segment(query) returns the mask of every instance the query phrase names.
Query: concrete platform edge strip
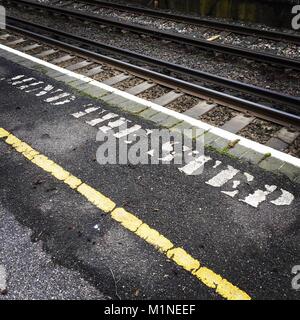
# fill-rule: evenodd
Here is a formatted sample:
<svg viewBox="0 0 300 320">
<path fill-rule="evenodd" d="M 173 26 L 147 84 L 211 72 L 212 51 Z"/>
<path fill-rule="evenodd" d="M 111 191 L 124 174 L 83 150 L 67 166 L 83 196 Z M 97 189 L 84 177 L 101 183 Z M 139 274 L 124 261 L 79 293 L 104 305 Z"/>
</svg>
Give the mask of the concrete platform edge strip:
<svg viewBox="0 0 300 320">
<path fill-rule="evenodd" d="M 294 182 L 300 183 L 300 159 L 259 143 L 250 140 L 238 135 L 213 126 L 175 111 L 117 89 L 95 80 L 52 64 L 1 44 L 0 49 L 1 50 L 11 53 L 13 58 L 12 61 L 28 68 L 43 67 L 48 68 L 59 73 L 66 76 L 73 77 L 74 81 L 79 80 L 97 88 L 105 91 L 109 94 L 117 95 L 134 103 L 133 114 L 138 115 L 136 111 L 136 105 L 138 104 L 174 119 L 178 120 L 178 122 L 184 122 L 193 127 L 204 131 L 208 139 L 206 147 L 210 147 L 218 151 L 243 161 L 247 161 L 257 165 L 263 169 L 274 173 L 284 175 Z M 148 120 L 155 122 L 162 126 L 165 124 L 150 118 Z M 2 55 L 0 51 L 0 56 L 10 60 L 10 56 L 6 54 Z M 117 103 L 113 106 L 123 110 Z M 28 60 L 33 62 L 32 66 L 27 64 Z M 126 111 L 131 113 L 130 107 L 126 107 Z M 16 61 L 15 55 L 19 56 L 21 59 Z M 52 76 L 55 80 L 57 73 L 56 76 Z"/>
</svg>

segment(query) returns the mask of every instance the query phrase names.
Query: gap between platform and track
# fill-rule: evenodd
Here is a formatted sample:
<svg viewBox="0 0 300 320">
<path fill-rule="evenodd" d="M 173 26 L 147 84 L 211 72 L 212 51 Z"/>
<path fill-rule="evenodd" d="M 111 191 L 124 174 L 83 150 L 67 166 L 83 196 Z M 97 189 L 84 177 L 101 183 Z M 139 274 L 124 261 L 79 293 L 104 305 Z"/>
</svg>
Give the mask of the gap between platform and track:
<svg viewBox="0 0 300 320">
<path fill-rule="evenodd" d="M 87 83 L 92 86 L 102 89 L 131 101 L 142 105 L 164 114 L 185 122 L 196 128 L 200 129 L 206 133 L 208 132 L 214 135 L 232 142 L 235 142 L 235 144 L 254 152 L 264 155 L 272 156 L 275 159 L 291 165 L 300 170 L 300 159 L 272 148 L 250 140 L 238 135 L 213 126 L 196 119 L 159 105 L 130 94 L 85 76 L 68 70 L 32 56 L 1 44 L 0 45 L 0 49 L 4 50 L 18 56 L 36 63 L 40 65 L 54 70 Z"/>
</svg>

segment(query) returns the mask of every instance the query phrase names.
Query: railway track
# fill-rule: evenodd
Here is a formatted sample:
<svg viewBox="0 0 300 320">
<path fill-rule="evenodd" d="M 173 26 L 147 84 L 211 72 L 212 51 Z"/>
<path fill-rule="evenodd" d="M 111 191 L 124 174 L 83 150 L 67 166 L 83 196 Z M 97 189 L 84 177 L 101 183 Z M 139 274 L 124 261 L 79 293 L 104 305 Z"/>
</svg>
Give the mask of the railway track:
<svg viewBox="0 0 300 320">
<path fill-rule="evenodd" d="M 8 30 L 17 33 L 11 40 L 11 35 L 2 34 L 0 38 L 3 43 L 69 69 L 86 75 L 99 80 L 99 74 L 104 83 L 117 87 L 126 81 L 132 81 L 132 86 L 123 89 L 132 94 L 141 95 L 154 87 L 164 87 L 163 92 L 160 96 L 150 100 L 161 105 L 169 107 L 177 100 L 187 97 L 197 99 L 193 105 L 183 112 L 193 117 L 202 119 L 220 108 L 229 107 L 233 116 L 219 127 L 234 133 L 239 133 L 258 119 L 264 119 L 281 126 L 276 126 L 276 136 L 281 137 L 280 142 L 270 138 L 265 144 L 281 150 L 287 150 L 299 135 L 300 116 L 289 112 L 279 110 L 214 90 L 151 70 L 116 59 L 98 52 L 104 48 L 111 53 L 115 48 L 103 46 L 86 39 L 24 21 L 8 17 Z M 121 54 L 120 49 L 116 48 L 115 54 Z M 159 67 L 163 66 L 162 61 L 158 62 Z M 103 76 L 103 72 L 107 74 L 107 77 Z M 289 138 L 283 141 L 288 136 Z"/>
<path fill-rule="evenodd" d="M 202 81 L 209 82 L 222 88 L 227 88 L 233 91 L 237 95 L 242 92 L 253 96 L 257 99 L 271 101 L 282 104 L 292 112 L 296 113 L 299 112 L 299 106 L 300 98 L 277 92 L 221 77 L 189 68 L 186 68 L 176 64 L 169 63 L 163 60 L 156 59 L 127 50 L 97 42 L 84 37 L 81 37 L 55 29 L 46 27 L 23 20 L 10 17 L 8 17 L 9 26 L 13 27 L 16 25 L 20 25 L 24 28 L 32 28 L 36 31 L 52 34 L 52 40 L 61 37 L 62 41 L 73 42 L 79 43 L 81 47 L 88 46 L 99 52 L 105 51 L 123 58 L 127 58 L 132 61 L 136 62 L 137 60 L 144 64 L 153 66 L 161 70 L 162 69 L 170 73 L 174 73 L 182 78 L 188 78 L 189 82 L 187 87 L 183 88 L 183 84 L 175 83 L 176 87 L 180 88 L 195 95 L 197 93 L 191 91 L 191 82 Z M 234 105 L 233 96 L 219 93 L 222 97 L 222 101 L 224 102 L 225 96 L 230 97 L 229 102 L 231 106 Z M 253 112 L 258 111 L 259 108 L 255 108 L 254 106 L 249 106 L 248 110 Z M 214 93 L 211 98 L 216 98 L 216 93 Z M 135 71 L 132 64 L 131 70 Z M 275 109 L 271 108 L 275 114 Z M 280 114 L 280 119 L 282 119 L 282 114 Z M 50 37 L 46 40 L 50 41 Z M 208 95 L 209 88 L 206 93 Z M 280 112 L 278 109 L 276 112 Z"/>
<path fill-rule="evenodd" d="M 147 27 L 127 22 L 122 22 L 116 19 L 102 17 L 96 14 L 84 12 L 77 10 L 64 8 L 62 5 L 57 6 L 45 4 L 27 0 L 6 0 L 2 2 L 12 3 L 16 5 L 22 5 L 27 7 L 63 15 L 69 17 L 76 18 L 85 21 L 89 21 L 97 24 L 104 25 L 132 32 L 147 35 L 164 40 L 171 41 L 183 45 L 191 46 L 205 50 L 213 51 L 227 55 L 240 57 L 273 65 L 296 70 L 300 70 L 300 59 L 293 59 L 282 56 L 240 47 L 206 40 L 198 39 L 185 35 L 181 35 L 166 31 L 156 30 L 151 27 Z"/>
<path fill-rule="evenodd" d="M 270 30 L 260 29 L 249 27 L 242 25 L 231 24 L 214 20 L 180 14 L 170 13 L 163 10 L 157 10 L 129 5 L 125 5 L 111 2 L 96 0 L 82 0 L 77 2 L 87 3 L 91 5 L 91 9 L 99 7 L 113 9 L 120 11 L 142 14 L 143 15 L 172 21 L 181 23 L 192 24 L 197 26 L 201 26 L 216 29 L 218 30 L 232 32 L 237 34 L 261 37 L 266 39 L 275 40 L 286 41 L 298 44 L 300 43 L 300 36 L 292 33 L 287 33 Z"/>
</svg>

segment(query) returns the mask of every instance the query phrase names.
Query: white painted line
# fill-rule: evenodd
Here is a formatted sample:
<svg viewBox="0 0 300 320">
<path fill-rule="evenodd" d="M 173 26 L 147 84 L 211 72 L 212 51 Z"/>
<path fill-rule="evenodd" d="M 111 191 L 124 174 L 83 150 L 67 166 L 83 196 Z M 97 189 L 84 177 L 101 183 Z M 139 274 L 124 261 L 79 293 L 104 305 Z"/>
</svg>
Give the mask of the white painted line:
<svg viewBox="0 0 300 320">
<path fill-rule="evenodd" d="M 205 183 L 214 187 L 220 187 L 222 186 L 234 177 L 239 171 L 231 166 L 228 165 L 228 168 L 222 171 L 214 177 L 208 181 Z"/>
<path fill-rule="evenodd" d="M 74 96 L 73 96 L 69 97 L 70 98 L 57 102 L 51 104 L 55 105 L 62 105 L 70 102 L 76 99 L 76 97 Z"/>
<path fill-rule="evenodd" d="M 100 107 L 90 107 L 88 108 L 83 111 L 82 111 L 72 114 L 73 117 L 78 118 L 82 117 L 86 115 L 96 111 L 100 109 Z M 103 109 L 100 113 L 99 111 L 100 114 L 106 111 L 106 110 Z"/>
<path fill-rule="evenodd" d="M 86 123 L 92 126 L 96 126 L 98 124 L 106 121 L 109 120 L 119 117 L 120 116 L 114 113 L 109 113 L 103 116 L 104 117 L 94 119 L 89 121 L 86 121 Z"/>
<path fill-rule="evenodd" d="M 261 190 L 257 190 L 252 194 L 248 195 L 244 200 L 238 200 L 244 202 L 256 208 L 260 205 L 259 204 L 265 201 L 267 196 L 273 192 L 277 189 L 277 186 L 273 185 L 271 186 L 267 185 L 265 186 L 266 190 L 266 191 Z"/>
<path fill-rule="evenodd" d="M 115 134 L 114 133 L 114 137 L 118 138 L 119 139 L 126 136 L 131 134 L 139 130 L 140 128 L 141 130 L 141 126 L 139 125 L 134 125 L 133 127 L 123 130 Z"/>
<path fill-rule="evenodd" d="M 62 93 L 56 96 L 45 99 L 45 102 L 51 102 L 56 101 L 62 98 L 70 96 L 70 93 Z"/>
<path fill-rule="evenodd" d="M 26 75 L 19 75 L 13 78 L 11 79 L 13 80 L 17 80 L 24 77 Z"/>
<path fill-rule="evenodd" d="M 232 197 L 233 198 L 240 192 L 237 190 L 235 191 L 230 191 L 232 192 L 228 191 L 220 191 L 226 195 Z"/>
<path fill-rule="evenodd" d="M 233 183 L 233 189 L 235 189 L 239 186 L 241 182 L 238 180 L 234 180 Z"/>
<path fill-rule="evenodd" d="M 188 164 L 181 168 L 179 168 L 179 170 L 187 175 L 194 175 L 200 168 L 204 166 L 205 163 L 213 159 L 209 158 L 211 157 L 207 157 L 202 155 L 203 156 L 201 156 L 190 162 Z"/>
<path fill-rule="evenodd" d="M 103 126 L 99 128 L 99 130 L 106 134 L 107 133 L 111 130 L 112 130 L 112 128 L 107 126 Z"/>
<path fill-rule="evenodd" d="M 165 114 L 186 122 L 193 126 L 212 133 L 218 136 L 234 142 L 238 140 L 240 145 L 264 155 L 267 154 L 271 154 L 275 158 L 300 168 L 300 159 L 297 158 L 272 148 L 258 143 L 245 138 L 205 123 L 201 121 L 167 108 L 135 96 L 99 82 L 90 78 L 62 68 L 24 53 L 1 44 L 0 45 L 0 49 L 14 54 L 54 70 L 83 81 L 89 83 L 89 84 L 120 96 Z"/>
<path fill-rule="evenodd" d="M 101 108 L 99 107 L 89 107 L 91 108 L 87 108 L 85 111 L 86 114 L 88 114 L 98 110 L 99 109 Z"/>
<path fill-rule="evenodd" d="M 54 86 L 50 85 L 45 85 L 47 86 L 43 89 L 44 90 L 36 94 L 37 97 L 43 96 L 44 95 L 51 91 L 53 88 L 54 90 Z"/>
<path fill-rule="evenodd" d="M 254 180 L 254 176 L 253 176 L 250 174 L 246 172 L 244 174 L 247 180 L 247 182 L 252 182 Z"/>
<path fill-rule="evenodd" d="M 5 291 L 7 288 L 7 275 L 5 267 L 2 265 L 0 265 L 0 293 Z"/>
<path fill-rule="evenodd" d="M 44 83 L 41 81 L 37 81 L 39 82 L 35 82 L 27 85 L 20 86 L 19 89 L 22 90 L 26 89 L 30 87 L 33 87 Z"/>
<path fill-rule="evenodd" d="M 75 113 L 72 114 L 73 117 L 78 118 L 82 117 L 86 115 L 86 112 L 82 111 Z"/>
<path fill-rule="evenodd" d="M 108 126 L 112 128 L 116 128 L 119 127 L 127 122 L 128 121 L 124 118 L 121 118 L 113 122 L 109 122 L 108 125 Z"/>
<path fill-rule="evenodd" d="M 214 169 L 221 165 L 223 163 L 221 161 L 217 160 L 216 160 L 215 165 L 213 167 Z"/>
<path fill-rule="evenodd" d="M 294 196 L 294 195 L 289 192 L 285 190 L 281 189 L 282 194 L 281 195 L 280 197 L 273 201 L 270 202 L 278 206 L 283 206 L 290 205 L 293 201 L 295 197 Z"/>
<path fill-rule="evenodd" d="M 28 78 L 23 80 L 13 82 L 12 85 L 15 86 L 19 84 L 21 84 L 25 83 L 29 81 L 35 80 L 37 79 L 32 78 Z"/>
</svg>

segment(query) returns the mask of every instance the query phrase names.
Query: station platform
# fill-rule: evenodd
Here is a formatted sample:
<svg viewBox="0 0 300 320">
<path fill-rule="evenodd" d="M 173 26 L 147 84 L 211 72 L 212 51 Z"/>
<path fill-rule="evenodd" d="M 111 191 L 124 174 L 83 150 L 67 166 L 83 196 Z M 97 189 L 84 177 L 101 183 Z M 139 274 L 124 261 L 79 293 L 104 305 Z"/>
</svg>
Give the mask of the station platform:
<svg viewBox="0 0 300 320">
<path fill-rule="evenodd" d="M 1 183 L 0 204 L 0 264 L 6 272 L 7 293 L 0 298 L 38 298 L 45 292 L 45 299 L 59 293 L 65 298 L 74 298 L 74 286 L 69 285 L 77 278 L 80 298 L 103 299 L 289 299 L 298 297 L 299 293 L 292 288 L 292 268 L 299 263 L 299 217 L 300 199 L 299 170 L 290 162 L 285 163 L 285 172 L 275 172 L 270 167 L 278 168 L 278 161 L 283 168 L 284 156 L 269 161 L 265 168 L 253 160 L 262 149 L 252 150 L 251 162 L 243 161 L 227 153 L 218 152 L 218 148 L 206 148 L 203 173 L 192 175 L 194 166 L 188 166 L 183 169 L 173 165 L 132 165 L 112 164 L 102 165 L 97 162 L 97 151 L 101 143 L 95 140 L 99 129 L 116 130 L 112 123 L 127 121 L 131 128 L 150 130 L 178 126 L 189 128 L 185 118 L 170 111 L 157 109 L 147 102 L 135 101 L 128 95 L 119 95 L 113 88 L 92 82 L 71 72 L 64 73 L 57 67 L 39 63 L 36 59 L 31 59 L 0 47 L 0 179 Z M 154 122 L 146 116 L 154 113 L 158 122 Z M 22 235 L 24 241 L 20 243 L 14 233 Z"/>
</svg>

